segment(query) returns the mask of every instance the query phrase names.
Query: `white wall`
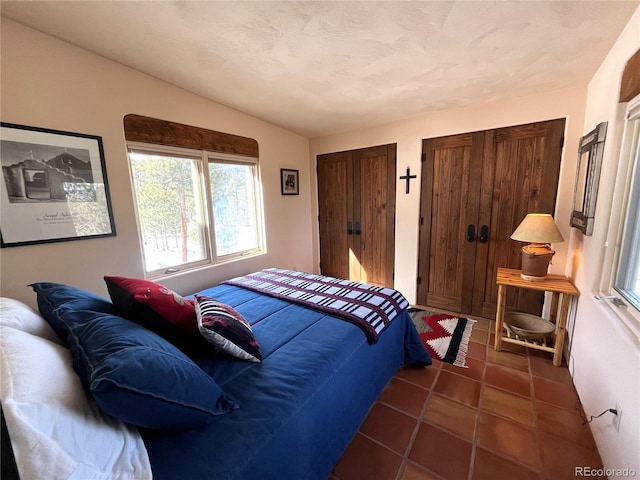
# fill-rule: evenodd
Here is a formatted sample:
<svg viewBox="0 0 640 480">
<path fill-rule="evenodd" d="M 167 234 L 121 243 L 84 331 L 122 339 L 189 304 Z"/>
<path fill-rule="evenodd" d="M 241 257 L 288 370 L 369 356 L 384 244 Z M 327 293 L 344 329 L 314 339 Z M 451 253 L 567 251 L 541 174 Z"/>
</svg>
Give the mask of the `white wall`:
<svg viewBox="0 0 640 480">
<path fill-rule="evenodd" d="M 599 188 L 593 236 L 587 237 L 574 230 L 566 269 L 582 293 L 577 308 L 572 336 L 571 363 L 573 367 L 573 380 L 585 409 L 590 414 L 596 414 L 619 403 L 623 411 L 619 433 L 612 427 L 610 415 L 591 424 L 605 466 L 609 468 L 633 468 L 640 476 L 640 346 L 610 311 L 592 297 L 600 288 L 605 252 L 604 244 L 607 237 L 610 222 L 619 218 L 621 212 L 612 210 L 614 193 L 624 187 L 615 184 L 621 144 L 624 105 L 618 103 L 621 78 L 626 62 L 640 47 L 640 7 L 635 13 L 589 84 L 586 103 L 584 134 L 601 122 L 609 122 Z"/>
<path fill-rule="evenodd" d="M 181 274 L 161 282 L 181 293 L 191 293 L 226 278 L 271 266 L 312 270 L 312 245 L 311 236 L 309 147 L 307 139 L 262 121 L 207 100 L 146 75 L 3 18 L 1 34 L 1 120 L 5 122 L 101 136 L 103 140 L 108 178 L 117 233 L 116 237 L 7 248 L 0 250 L 1 295 L 13 297 L 34 304 L 35 296 L 27 284 L 39 281 L 54 281 L 82 287 L 106 296 L 103 275 L 143 276 L 142 256 L 138 238 L 123 127 L 123 116 L 133 113 L 253 138 L 258 141 L 264 194 L 268 253 L 262 256 Z M 280 196 L 279 168 L 300 169 L 300 196 Z"/>
</svg>

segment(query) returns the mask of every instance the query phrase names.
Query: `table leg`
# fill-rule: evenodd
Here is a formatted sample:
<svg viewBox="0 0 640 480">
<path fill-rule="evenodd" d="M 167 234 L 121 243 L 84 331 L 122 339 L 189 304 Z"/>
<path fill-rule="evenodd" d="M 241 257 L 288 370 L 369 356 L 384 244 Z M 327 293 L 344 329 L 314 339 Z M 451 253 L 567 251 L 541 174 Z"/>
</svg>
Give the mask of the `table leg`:
<svg viewBox="0 0 640 480">
<path fill-rule="evenodd" d="M 497 303 L 496 318 L 495 335 L 494 348 L 497 352 L 501 350 L 502 338 L 502 331 L 504 316 L 506 300 L 506 287 L 503 285 L 498 285 L 498 292 Z"/>
<path fill-rule="evenodd" d="M 566 333 L 566 326 L 570 300 L 572 298 L 568 295 L 563 294 L 562 297 L 560 312 L 557 325 L 555 345 L 554 346 L 553 366 L 558 366 L 562 365 L 563 349 Z"/>
<path fill-rule="evenodd" d="M 550 315 L 549 319 L 554 325 L 557 321 L 557 317 L 559 300 L 559 292 L 553 292 L 552 295 L 550 307 Z"/>
</svg>

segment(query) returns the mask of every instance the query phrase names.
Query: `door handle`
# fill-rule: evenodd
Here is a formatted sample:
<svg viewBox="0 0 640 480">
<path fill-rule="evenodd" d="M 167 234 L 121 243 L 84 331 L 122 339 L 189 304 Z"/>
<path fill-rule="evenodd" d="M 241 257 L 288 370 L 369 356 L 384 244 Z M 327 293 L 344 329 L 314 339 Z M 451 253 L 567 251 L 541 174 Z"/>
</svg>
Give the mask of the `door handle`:
<svg viewBox="0 0 640 480">
<path fill-rule="evenodd" d="M 357 235 L 361 235 L 360 222 L 355 222 L 355 229 L 354 233 Z"/>
<path fill-rule="evenodd" d="M 489 233 L 489 229 L 488 225 L 482 225 L 480 231 L 480 235 L 479 239 L 480 243 L 485 243 L 488 241 Z"/>
<path fill-rule="evenodd" d="M 347 234 L 349 235 L 353 234 L 352 222 L 349 221 L 347 224 Z"/>
<path fill-rule="evenodd" d="M 467 232 L 466 237 L 468 242 L 473 242 L 475 239 L 475 226 L 470 224 L 467 228 Z"/>
</svg>

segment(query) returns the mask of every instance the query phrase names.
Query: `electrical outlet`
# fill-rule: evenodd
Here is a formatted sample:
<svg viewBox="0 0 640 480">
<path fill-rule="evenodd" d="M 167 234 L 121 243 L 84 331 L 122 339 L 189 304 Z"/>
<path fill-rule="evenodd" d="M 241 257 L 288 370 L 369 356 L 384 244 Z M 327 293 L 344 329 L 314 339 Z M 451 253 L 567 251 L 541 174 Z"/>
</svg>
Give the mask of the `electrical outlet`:
<svg viewBox="0 0 640 480">
<path fill-rule="evenodd" d="M 615 408 L 617 413 L 613 418 L 612 423 L 616 431 L 619 431 L 622 412 L 621 408 L 619 404 L 618 405 L 617 403 Z"/>
</svg>

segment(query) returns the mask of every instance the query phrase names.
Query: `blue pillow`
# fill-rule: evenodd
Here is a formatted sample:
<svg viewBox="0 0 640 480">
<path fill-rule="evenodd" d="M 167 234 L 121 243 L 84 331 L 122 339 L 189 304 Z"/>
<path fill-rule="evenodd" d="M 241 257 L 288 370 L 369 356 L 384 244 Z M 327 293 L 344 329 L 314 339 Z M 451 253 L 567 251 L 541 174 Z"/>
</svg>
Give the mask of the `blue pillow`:
<svg viewBox="0 0 640 480">
<path fill-rule="evenodd" d="M 78 373 L 84 386 L 91 394 L 101 409 L 116 418 L 143 428 L 162 430 L 177 430 L 197 427 L 212 422 L 219 416 L 237 407 L 236 403 L 226 398 L 223 392 L 213 379 L 177 348 L 153 332 L 131 321 L 116 315 L 112 304 L 101 297 L 74 287 L 55 283 L 36 283 L 31 285 L 37 294 L 38 307 L 43 316 L 66 342 L 72 353 L 74 370 Z"/>
<path fill-rule="evenodd" d="M 93 293 L 76 288 L 57 283 L 45 282 L 41 282 L 30 285 L 37 294 L 37 302 L 40 313 L 51 326 L 66 347 L 70 347 L 70 343 L 74 342 L 74 334 L 67 328 L 65 323 L 56 321 L 56 309 L 61 308 L 64 310 L 87 310 L 112 314 L 116 315 L 116 310 L 110 301 Z"/>
</svg>

